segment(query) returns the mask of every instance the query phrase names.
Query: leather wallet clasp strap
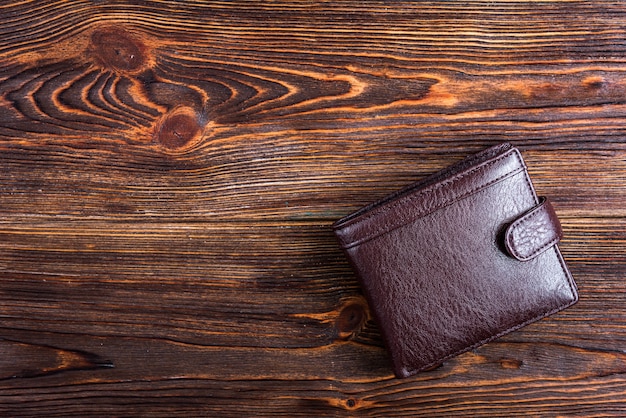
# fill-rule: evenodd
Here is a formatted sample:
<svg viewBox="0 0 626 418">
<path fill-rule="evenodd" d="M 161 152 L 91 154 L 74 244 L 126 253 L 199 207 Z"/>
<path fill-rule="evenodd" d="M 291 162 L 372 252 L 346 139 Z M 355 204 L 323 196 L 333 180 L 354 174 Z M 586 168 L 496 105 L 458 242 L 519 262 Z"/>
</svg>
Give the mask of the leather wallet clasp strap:
<svg viewBox="0 0 626 418">
<path fill-rule="evenodd" d="M 539 204 L 516 220 L 506 229 L 504 242 L 508 253 L 516 259 L 522 261 L 526 261 L 531 260 L 557 243 L 558 243 L 562 236 L 562 228 L 557 216 L 549 200 L 541 196 Z"/>
</svg>

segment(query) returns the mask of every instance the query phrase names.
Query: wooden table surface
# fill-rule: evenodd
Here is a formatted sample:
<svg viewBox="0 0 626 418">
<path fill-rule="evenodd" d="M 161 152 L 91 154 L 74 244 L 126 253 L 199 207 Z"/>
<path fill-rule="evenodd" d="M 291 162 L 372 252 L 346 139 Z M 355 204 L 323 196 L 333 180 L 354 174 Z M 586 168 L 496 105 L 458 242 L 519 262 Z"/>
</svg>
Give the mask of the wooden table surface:
<svg viewBox="0 0 626 418">
<path fill-rule="evenodd" d="M 626 2 L 527 1 L 481 2 L 209 2 L 76 0 L 72 1 L 1 1 L 0 11 L 0 415 L 7 416 L 465 416 L 626 416 Z M 565 228 L 561 249 L 581 292 L 576 306 L 444 363 L 442 367 L 405 379 L 394 379 L 378 329 L 356 280 L 330 229 L 332 222 L 366 204 L 484 148 L 507 140 L 521 149 L 539 194 L 550 196 Z"/>
</svg>

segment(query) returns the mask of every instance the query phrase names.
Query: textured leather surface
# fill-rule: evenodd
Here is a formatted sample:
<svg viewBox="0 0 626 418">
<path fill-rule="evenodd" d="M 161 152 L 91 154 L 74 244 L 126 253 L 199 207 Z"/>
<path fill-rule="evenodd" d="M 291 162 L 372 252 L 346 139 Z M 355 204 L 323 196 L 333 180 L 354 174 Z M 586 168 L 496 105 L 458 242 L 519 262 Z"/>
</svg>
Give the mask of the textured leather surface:
<svg viewBox="0 0 626 418">
<path fill-rule="evenodd" d="M 405 377 L 438 364 L 447 359 L 560 310 L 577 302 L 576 287 L 556 244 L 545 238 L 558 222 L 551 208 L 538 201 L 519 151 L 505 144 L 484 151 L 422 181 L 406 188 L 339 221 L 334 226 L 336 235 L 358 277 L 378 323 L 391 357 L 395 375 Z M 515 253 L 528 261 L 521 261 L 510 255 L 505 244 L 507 228 L 513 225 L 510 242 Z M 541 230 L 533 232 L 533 226 Z"/>
<path fill-rule="evenodd" d="M 562 228 L 555 212 L 548 198 L 542 197 L 540 204 L 518 219 L 507 228 L 505 235 L 505 244 L 509 254 L 521 261 L 528 261 L 549 248 L 558 242 L 562 236 Z"/>
</svg>

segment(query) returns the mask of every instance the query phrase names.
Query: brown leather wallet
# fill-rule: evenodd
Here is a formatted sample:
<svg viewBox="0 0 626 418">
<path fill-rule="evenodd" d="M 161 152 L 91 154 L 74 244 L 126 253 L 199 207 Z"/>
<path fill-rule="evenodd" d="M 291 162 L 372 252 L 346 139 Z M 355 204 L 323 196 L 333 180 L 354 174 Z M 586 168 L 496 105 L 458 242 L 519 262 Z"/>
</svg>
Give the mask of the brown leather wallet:
<svg viewBox="0 0 626 418">
<path fill-rule="evenodd" d="M 406 377 L 439 364 L 448 359 L 574 304 L 578 298 L 576 286 L 557 246 L 562 234 L 560 223 L 549 201 L 536 195 L 520 152 L 509 144 L 502 144 L 486 150 L 364 208 L 336 222 L 333 227 L 340 244 L 356 272 L 390 354 L 395 376 Z"/>
</svg>

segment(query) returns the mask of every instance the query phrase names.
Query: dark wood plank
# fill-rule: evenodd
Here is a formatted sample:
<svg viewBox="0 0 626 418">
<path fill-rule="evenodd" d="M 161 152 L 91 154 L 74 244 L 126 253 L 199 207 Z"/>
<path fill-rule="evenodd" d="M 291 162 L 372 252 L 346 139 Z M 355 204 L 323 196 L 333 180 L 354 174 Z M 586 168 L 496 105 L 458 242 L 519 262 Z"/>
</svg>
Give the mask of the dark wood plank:
<svg viewBox="0 0 626 418">
<path fill-rule="evenodd" d="M 176 416 L 577 416 L 626 414 L 624 279 L 626 272 L 626 101 L 626 6 L 620 3 L 563 1 L 529 2 L 198 2 L 18 1 L 0 4 L 0 264 L 0 414 L 10 416 Z M 341 216 L 487 146 L 506 140 L 521 148 L 538 192 L 552 198 L 566 233 L 561 248 L 581 291 L 578 305 L 445 363 L 439 368 L 402 381 L 393 378 L 381 337 L 349 266 L 334 241 L 329 225 Z"/>
</svg>

